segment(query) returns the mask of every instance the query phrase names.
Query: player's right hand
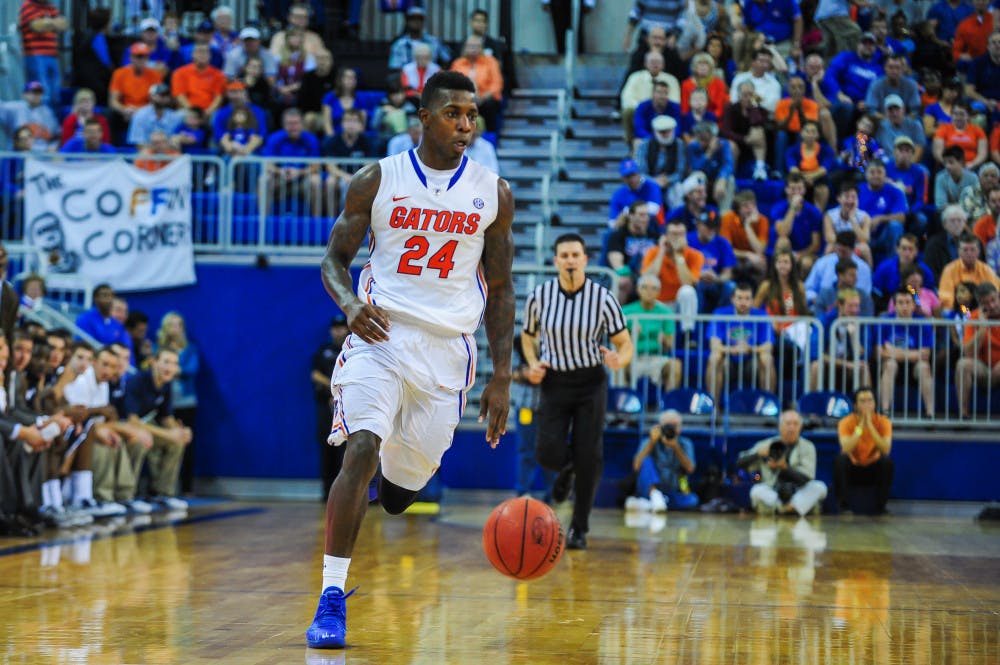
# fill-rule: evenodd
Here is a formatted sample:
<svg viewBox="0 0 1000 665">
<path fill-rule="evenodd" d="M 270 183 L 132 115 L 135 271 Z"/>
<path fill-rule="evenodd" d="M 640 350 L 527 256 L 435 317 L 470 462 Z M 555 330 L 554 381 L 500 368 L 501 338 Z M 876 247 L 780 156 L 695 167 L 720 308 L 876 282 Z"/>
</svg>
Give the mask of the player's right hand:
<svg viewBox="0 0 1000 665">
<path fill-rule="evenodd" d="M 381 308 L 371 304 L 359 301 L 347 307 L 345 313 L 347 317 L 349 329 L 355 334 L 368 343 L 374 343 L 389 340 L 388 333 L 390 326 L 387 313 Z"/>
</svg>

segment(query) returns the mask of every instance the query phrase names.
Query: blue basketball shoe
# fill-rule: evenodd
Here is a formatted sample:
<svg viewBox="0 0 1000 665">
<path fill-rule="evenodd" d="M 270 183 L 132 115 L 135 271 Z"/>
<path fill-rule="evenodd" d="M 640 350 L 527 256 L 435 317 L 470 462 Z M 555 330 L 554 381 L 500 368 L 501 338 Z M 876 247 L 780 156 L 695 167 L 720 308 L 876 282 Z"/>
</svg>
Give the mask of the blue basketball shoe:
<svg viewBox="0 0 1000 665">
<path fill-rule="evenodd" d="M 346 623 L 346 599 L 355 593 L 356 588 L 346 594 L 339 588 L 331 586 L 325 589 L 320 598 L 318 607 L 313 621 L 306 633 L 307 645 L 313 648 L 341 648 L 345 647 Z"/>
</svg>

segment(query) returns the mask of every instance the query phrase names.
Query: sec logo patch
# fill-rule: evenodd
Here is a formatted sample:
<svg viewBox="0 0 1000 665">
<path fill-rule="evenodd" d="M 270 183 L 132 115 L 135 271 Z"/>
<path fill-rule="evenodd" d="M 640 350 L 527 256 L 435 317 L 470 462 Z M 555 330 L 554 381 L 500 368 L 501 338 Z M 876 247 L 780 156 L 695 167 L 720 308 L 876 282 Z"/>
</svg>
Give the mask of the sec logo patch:
<svg viewBox="0 0 1000 665">
<path fill-rule="evenodd" d="M 483 209 L 485 204 L 483 200 L 482 199 L 477 197 L 473 199 L 473 204 L 476 209 Z"/>
</svg>

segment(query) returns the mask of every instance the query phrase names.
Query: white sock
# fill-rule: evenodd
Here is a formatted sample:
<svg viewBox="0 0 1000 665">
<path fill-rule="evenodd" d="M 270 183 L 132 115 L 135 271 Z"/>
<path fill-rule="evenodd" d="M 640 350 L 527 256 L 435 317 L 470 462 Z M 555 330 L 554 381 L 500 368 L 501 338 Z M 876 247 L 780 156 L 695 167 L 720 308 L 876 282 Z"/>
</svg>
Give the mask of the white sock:
<svg viewBox="0 0 1000 665">
<path fill-rule="evenodd" d="M 79 505 L 85 500 L 93 500 L 93 475 L 91 470 L 82 470 L 80 471 L 75 471 L 71 473 L 71 480 L 73 491 L 72 504 Z"/>
<path fill-rule="evenodd" d="M 344 590 L 351 558 L 345 558 L 328 555 L 324 555 L 323 560 L 323 586 L 321 592 L 327 588 L 332 586 Z"/>
<path fill-rule="evenodd" d="M 51 491 L 51 481 L 45 481 L 42 485 L 42 507 L 48 507 L 53 506 Z"/>
<path fill-rule="evenodd" d="M 47 481 L 43 482 L 42 488 L 43 502 L 43 507 L 61 508 L 63 506 L 62 489 L 59 479 L 52 479 Z"/>
<path fill-rule="evenodd" d="M 74 492 L 71 477 L 67 476 L 60 481 L 60 496 L 61 500 L 59 505 L 66 505 L 73 497 Z"/>
</svg>

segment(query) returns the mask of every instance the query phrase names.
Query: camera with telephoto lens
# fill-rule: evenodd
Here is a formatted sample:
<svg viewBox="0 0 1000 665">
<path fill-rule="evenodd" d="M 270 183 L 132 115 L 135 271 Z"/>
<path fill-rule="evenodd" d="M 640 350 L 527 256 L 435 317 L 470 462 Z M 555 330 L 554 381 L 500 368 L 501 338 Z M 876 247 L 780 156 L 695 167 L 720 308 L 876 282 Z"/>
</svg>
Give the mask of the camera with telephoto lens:
<svg viewBox="0 0 1000 665">
<path fill-rule="evenodd" d="M 661 430 L 662 438 L 665 440 L 671 440 L 677 436 L 677 431 L 676 426 L 672 424 L 662 426 Z"/>
</svg>

